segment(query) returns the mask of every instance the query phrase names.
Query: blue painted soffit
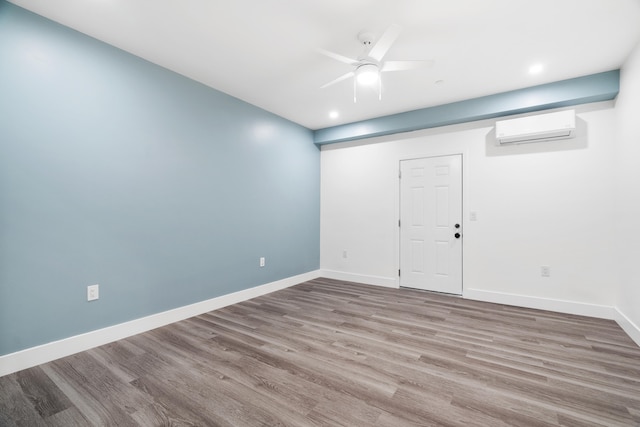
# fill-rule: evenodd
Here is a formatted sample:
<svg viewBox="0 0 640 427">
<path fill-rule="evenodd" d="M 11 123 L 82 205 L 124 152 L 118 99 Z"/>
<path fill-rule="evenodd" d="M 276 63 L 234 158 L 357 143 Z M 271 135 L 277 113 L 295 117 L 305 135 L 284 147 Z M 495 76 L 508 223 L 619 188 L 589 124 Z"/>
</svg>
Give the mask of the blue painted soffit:
<svg viewBox="0 0 640 427">
<path fill-rule="evenodd" d="M 482 97 L 383 117 L 321 129 L 314 131 L 314 143 L 321 145 L 430 128 L 555 108 L 614 99 L 619 91 L 620 70 L 614 70 L 601 73 Z"/>
</svg>

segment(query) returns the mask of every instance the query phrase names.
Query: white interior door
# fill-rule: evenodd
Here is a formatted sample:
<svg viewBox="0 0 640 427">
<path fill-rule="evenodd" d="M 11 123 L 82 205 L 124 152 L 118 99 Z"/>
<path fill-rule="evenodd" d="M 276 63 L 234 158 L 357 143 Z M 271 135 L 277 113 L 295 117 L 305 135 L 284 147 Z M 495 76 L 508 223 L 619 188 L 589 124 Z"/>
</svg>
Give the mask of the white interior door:
<svg viewBox="0 0 640 427">
<path fill-rule="evenodd" d="M 461 295 L 462 292 L 462 155 L 443 156 L 400 161 L 400 286 Z"/>
</svg>

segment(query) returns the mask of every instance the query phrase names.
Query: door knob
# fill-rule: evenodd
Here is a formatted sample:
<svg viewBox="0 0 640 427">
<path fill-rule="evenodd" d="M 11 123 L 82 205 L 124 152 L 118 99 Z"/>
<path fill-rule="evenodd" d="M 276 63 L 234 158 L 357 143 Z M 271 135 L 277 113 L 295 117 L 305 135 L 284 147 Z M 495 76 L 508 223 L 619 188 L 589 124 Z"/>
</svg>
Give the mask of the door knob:
<svg viewBox="0 0 640 427">
<path fill-rule="evenodd" d="M 455 224 L 455 228 L 458 229 L 460 228 L 460 224 Z"/>
<path fill-rule="evenodd" d="M 454 236 L 457 240 L 458 239 L 461 237 L 461 234 L 459 233 L 455 233 Z"/>
</svg>

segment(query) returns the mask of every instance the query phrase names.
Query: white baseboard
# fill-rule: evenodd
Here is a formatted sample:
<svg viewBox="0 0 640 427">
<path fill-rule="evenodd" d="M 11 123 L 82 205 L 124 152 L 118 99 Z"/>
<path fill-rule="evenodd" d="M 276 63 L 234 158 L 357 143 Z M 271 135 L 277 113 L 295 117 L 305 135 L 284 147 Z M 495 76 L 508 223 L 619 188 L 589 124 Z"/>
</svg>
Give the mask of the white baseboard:
<svg viewBox="0 0 640 427">
<path fill-rule="evenodd" d="M 306 273 L 207 300 L 101 329 L 8 354 L 0 357 L 0 377 L 5 375 L 45 363 L 102 345 L 179 321 L 230 305 L 293 286 L 300 283 L 320 277 L 320 270 Z"/>
<path fill-rule="evenodd" d="M 330 279 L 347 281 L 377 286 L 393 288 L 400 288 L 396 278 L 392 278 L 379 276 L 362 275 L 331 270 L 321 269 L 320 271 L 321 277 L 325 277 Z"/>
<path fill-rule="evenodd" d="M 300 283 L 320 277 L 348 281 L 392 288 L 398 288 L 397 280 L 392 278 L 354 274 L 328 270 L 317 270 L 251 288 L 131 321 L 16 352 L 0 357 L 0 376 L 2 376 L 48 362 L 121 339 L 230 305 L 293 286 Z M 472 289 L 464 289 L 463 298 L 476 300 L 594 317 L 615 320 L 628 335 L 640 346 L 640 327 L 633 322 L 623 313 L 614 307 L 542 298 Z"/>
<path fill-rule="evenodd" d="M 637 325 L 623 313 L 617 308 L 615 310 L 615 320 L 633 341 L 640 347 L 640 326 Z"/>
<path fill-rule="evenodd" d="M 612 306 L 608 306 L 576 302 L 572 301 L 551 299 L 521 295 L 473 289 L 463 289 L 463 298 L 487 302 L 530 308 L 552 311 L 612 320 L 616 319 L 616 308 Z"/>
</svg>

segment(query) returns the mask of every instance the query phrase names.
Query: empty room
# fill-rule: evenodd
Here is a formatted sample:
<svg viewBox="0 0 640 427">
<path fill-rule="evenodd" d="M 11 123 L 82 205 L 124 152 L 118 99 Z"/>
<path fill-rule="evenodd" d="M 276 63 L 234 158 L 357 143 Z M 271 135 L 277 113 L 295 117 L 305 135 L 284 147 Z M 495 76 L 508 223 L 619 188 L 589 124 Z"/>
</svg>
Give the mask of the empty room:
<svg viewBox="0 0 640 427">
<path fill-rule="evenodd" d="M 640 426 L 640 0 L 357 0 L 353 1 L 235 0 L 147 1 L 101 0 L 0 0 L 0 426 Z"/>
</svg>

